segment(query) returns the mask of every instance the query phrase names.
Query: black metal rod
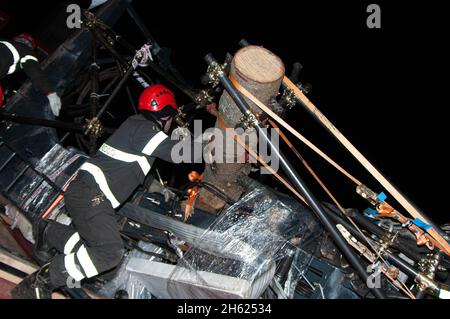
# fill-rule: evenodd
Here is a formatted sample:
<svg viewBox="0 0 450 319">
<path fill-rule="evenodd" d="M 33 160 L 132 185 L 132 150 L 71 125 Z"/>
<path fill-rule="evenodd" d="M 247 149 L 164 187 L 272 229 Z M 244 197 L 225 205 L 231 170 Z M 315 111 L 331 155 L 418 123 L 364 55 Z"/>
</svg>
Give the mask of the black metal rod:
<svg viewBox="0 0 450 319">
<path fill-rule="evenodd" d="M 131 3 L 129 3 L 127 7 L 127 12 L 139 28 L 149 42 L 152 44 L 154 53 L 158 55 L 158 52 L 161 48 L 153 37 L 148 29 L 134 9 Z"/>
<path fill-rule="evenodd" d="M 415 210 L 426 219 L 429 225 L 433 227 L 436 231 L 440 235 L 445 239 L 446 237 L 445 233 L 419 208 L 396 187 L 390 180 L 386 178 L 391 185 L 396 189 L 398 193 L 406 199 L 412 206 L 414 210 Z M 324 124 L 317 116 L 317 115 L 308 108 L 300 99 L 296 98 L 296 100 L 314 119 L 331 135 L 340 143 L 341 143 L 331 131 Z M 251 44 L 245 39 L 241 39 L 238 43 L 243 48 Z M 281 86 L 285 89 L 290 89 L 283 81 Z"/>
<path fill-rule="evenodd" d="M 71 134 L 71 132 L 66 132 L 60 140 L 60 142 L 61 144 L 65 142 L 65 141 Z"/>
<path fill-rule="evenodd" d="M 187 89 L 192 90 L 193 88 L 184 78 L 175 67 L 171 62 L 170 57 L 170 51 L 166 48 L 161 48 L 152 35 L 140 17 L 136 12 L 130 3 L 127 8 L 127 12 L 141 30 L 147 40 L 152 46 L 152 52 L 158 57 L 160 64 L 162 64 L 163 68 L 171 72 L 174 77 L 181 83 L 182 83 L 184 88 Z"/>
<path fill-rule="evenodd" d="M 347 213 L 356 223 L 365 228 L 379 237 L 383 237 L 385 235 L 389 235 L 389 232 L 379 226 L 361 213 L 350 210 Z M 397 249 L 402 250 L 402 249 L 408 251 L 414 252 L 417 256 L 421 253 L 430 253 L 430 250 L 425 246 L 417 246 L 417 243 L 413 240 L 405 238 L 406 237 L 397 236 L 392 246 Z"/>
<path fill-rule="evenodd" d="M 112 102 L 113 100 L 129 78 L 130 78 L 133 73 L 135 69 L 130 65 L 128 69 L 120 81 L 109 96 L 108 99 L 99 111 L 96 118 L 100 118 Z"/>
<path fill-rule="evenodd" d="M 25 169 L 30 169 L 36 174 L 43 178 L 51 186 L 55 189 L 62 193 L 63 192 L 61 188 L 53 181 L 46 175 L 40 172 L 36 169 L 31 161 L 20 153 L 18 152 L 12 147 L 6 143 L 4 145 L 8 148 L 11 153 L 19 158 L 21 162 L 25 163 L 25 164 L 27 168 Z"/>
<path fill-rule="evenodd" d="M 93 35 L 92 40 L 92 60 L 89 71 L 90 75 L 91 93 L 89 98 L 89 102 L 91 111 L 91 117 L 95 117 L 99 102 L 98 104 L 99 96 L 98 98 L 99 88 L 99 67 L 97 63 L 97 39 Z"/>
<path fill-rule="evenodd" d="M 435 229 L 437 233 L 443 237 L 445 240 L 445 235 L 444 233 L 433 221 L 404 194 L 399 190 L 397 186 L 392 183 L 389 179 L 385 177 L 388 182 L 392 185 L 392 187 L 396 189 L 398 193 L 408 201 L 416 212 L 417 212 L 427 220 L 423 222 L 427 222 L 431 227 Z M 311 116 L 313 118 L 329 133 L 332 137 L 342 145 L 341 141 L 333 134 L 332 133 L 326 125 L 318 118 L 316 114 L 309 109 L 299 98 L 296 98 L 296 100 Z M 283 82 L 282 81 L 282 85 L 284 89 L 289 89 L 289 87 Z"/>
<path fill-rule="evenodd" d="M 128 98 L 132 109 L 134 113 L 134 114 L 138 114 L 138 111 L 132 95 L 130 89 L 128 85 L 125 87 Z"/>
<path fill-rule="evenodd" d="M 418 290 L 418 291 L 415 296 L 416 299 L 424 299 L 427 295 L 426 291 L 424 290 Z"/>
<path fill-rule="evenodd" d="M 238 44 L 240 45 L 238 46 L 245 47 L 250 45 L 250 43 L 244 38 L 240 40 Z"/>
<path fill-rule="evenodd" d="M 331 219 L 337 224 L 341 224 L 358 240 L 365 244 L 366 240 L 357 229 L 350 224 L 334 210 L 326 205 L 323 205 L 324 210 Z M 394 242 L 389 245 L 393 248 L 400 251 L 416 262 L 420 260 L 421 256 L 416 252 L 408 247 L 404 247 L 397 243 Z M 367 230 L 375 235 L 380 238 L 385 235 L 385 230 L 381 229 L 372 228 Z M 379 227 L 377 226 L 373 224 L 374 226 Z"/>
<path fill-rule="evenodd" d="M 306 201 L 319 219 L 325 228 L 330 234 L 336 244 L 348 261 L 360 276 L 364 282 L 367 282 L 369 275 L 365 268 L 358 257 L 353 251 L 324 211 L 320 203 L 305 184 L 293 167 L 279 149 L 275 147 L 260 123 L 254 125 L 260 137 L 269 145 L 272 152 L 279 158 L 281 166 L 292 182 L 297 190 L 303 195 Z M 247 103 L 240 95 L 226 76 L 222 73 L 219 77 L 221 83 L 230 95 L 243 114 L 247 115 L 251 112 Z M 373 293 L 377 298 L 384 299 L 386 298 L 383 292 L 377 288 L 370 288 Z M 208 64 L 217 63 L 212 55 L 209 54 L 205 56 L 205 60 Z"/>
<path fill-rule="evenodd" d="M 397 255 L 386 249 L 383 252 L 387 261 L 391 262 L 395 266 L 401 271 L 414 280 L 420 274 L 418 270 L 414 269 L 414 267 L 405 261 Z M 346 228 L 358 241 L 365 243 L 367 238 L 371 243 L 377 247 L 378 245 L 375 241 L 371 241 L 368 237 L 364 238 L 353 226 L 349 224 L 339 216 L 332 210 L 326 206 L 323 207 L 329 216 L 336 224 L 340 224 Z M 417 255 L 412 256 L 411 253 L 403 252 L 411 258 L 417 263 L 421 258 Z M 424 298 L 427 293 L 425 291 L 422 293 L 419 292 L 415 297 L 419 299 Z"/>
<path fill-rule="evenodd" d="M 409 264 L 405 261 L 391 253 L 387 251 L 386 250 L 386 254 L 388 254 L 388 261 L 399 268 L 400 270 L 410 277 L 414 279 L 419 275 L 419 272 L 416 270 Z"/>
<path fill-rule="evenodd" d="M 30 170 L 30 165 L 26 164 L 16 176 L 4 190 L 4 192 L 9 192 L 9 191 L 25 173 L 29 168 Z"/>
<path fill-rule="evenodd" d="M 167 72 L 161 67 L 157 64 L 151 61 L 147 61 L 147 66 L 150 68 L 160 76 L 171 83 L 192 100 L 195 102 L 196 95 L 193 91 L 187 84 L 183 83 Z M 111 53 L 116 60 L 118 60 L 124 67 L 128 64 L 125 58 L 121 56 L 107 40 L 102 37 L 96 29 L 91 29 L 91 31 L 98 41 L 100 41 L 105 48 Z M 135 54 L 135 50 L 131 48 L 127 49 L 132 49 L 131 54 Z M 134 70 L 138 73 L 140 71 Z"/>
<path fill-rule="evenodd" d="M 44 119 L 40 118 L 35 118 L 25 117 L 14 115 L 8 113 L 0 112 L 0 119 L 12 122 L 23 124 L 43 126 L 48 127 L 67 130 L 82 131 L 83 128 L 82 125 L 53 120 Z"/>
<path fill-rule="evenodd" d="M 13 152 L 8 158 L 2 165 L 0 168 L 0 172 L 7 166 L 16 155 L 17 154 Z"/>
<path fill-rule="evenodd" d="M 347 210 L 346 215 L 350 217 L 354 222 L 370 232 L 381 238 L 385 237 L 390 235 L 390 233 L 373 222 L 367 217 L 360 213 L 355 210 Z M 423 246 L 417 246 L 417 243 L 414 241 L 397 235 L 396 240 L 392 242 L 391 246 L 395 248 L 404 252 L 408 251 L 418 257 L 421 258 L 419 254 L 422 253 L 428 253 L 431 251 L 429 249 Z M 343 217 L 341 212 L 334 206 L 330 204 L 325 204 L 323 205 L 332 211 L 332 212 L 341 217 Z"/>
<path fill-rule="evenodd" d="M 39 118 L 33 118 L 18 116 L 3 112 L 0 112 L 0 120 L 3 120 L 16 123 L 41 126 L 72 131 L 83 131 L 83 125 L 75 123 L 70 123 L 61 121 L 51 120 Z M 117 129 L 109 127 L 103 127 L 103 131 L 106 133 L 111 134 Z"/>
<path fill-rule="evenodd" d="M 164 48 L 160 48 L 157 44 L 155 45 L 156 42 L 149 40 L 153 54 L 157 56 L 159 60 L 159 64 L 163 67 L 155 70 L 155 65 L 152 61 L 148 61 L 148 64 L 157 72 L 167 80 L 171 82 L 175 80 L 174 85 L 178 87 L 181 91 L 186 91 L 185 93 L 192 98 L 187 92 L 187 90 L 192 90 L 192 86 L 184 79 L 178 71 L 173 65 L 170 61 L 170 53 Z M 119 35 L 114 35 L 115 41 L 121 45 L 132 54 L 136 53 L 136 49 L 127 41 L 123 37 Z M 141 82 L 139 78 L 143 78 L 141 74 L 146 72 L 140 71 L 135 71 L 134 77 L 141 85 Z M 108 49 L 115 52 L 115 56 L 119 55 L 117 53 L 111 45 L 109 45 Z M 166 69 L 172 73 L 173 77 L 172 77 L 167 73 L 163 73 Z M 120 61 L 123 64 L 127 62 L 122 58 Z M 167 52 L 166 54 L 162 55 L 163 52 Z M 154 50 L 157 45 L 158 49 Z"/>
<path fill-rule="evenodd" d="M 97 40 L 94 35 L 92 38 L 92 61 L 90 67 L 90 75 L 91 91 L 89 99 L 91 118 L 95 118 L 99 103 L 99 67 L 97 64 Z M 97 138 L 94 133 L 89 136 L 89 155 L 93 156 L 96 150 Z"/>
</svg>

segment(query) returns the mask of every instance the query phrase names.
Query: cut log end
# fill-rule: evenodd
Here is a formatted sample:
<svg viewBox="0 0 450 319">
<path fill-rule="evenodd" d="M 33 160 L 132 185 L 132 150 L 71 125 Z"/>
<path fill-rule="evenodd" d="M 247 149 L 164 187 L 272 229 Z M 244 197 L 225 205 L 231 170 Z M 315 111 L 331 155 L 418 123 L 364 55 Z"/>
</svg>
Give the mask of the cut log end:
<svg viewBox="0 0 450 319">
<path fill-rule="evenodd" d="M 280 80 L 284 76 L 285 68 L 281 59 L 265 48 L 258 46 L 248 46 L 241 49 L 235 54 L 234 61 L 235 70 L 238 72 L 239 76 L 249 81 L 265 84 L 266 83 L 272 83 Z"/>
</svg>

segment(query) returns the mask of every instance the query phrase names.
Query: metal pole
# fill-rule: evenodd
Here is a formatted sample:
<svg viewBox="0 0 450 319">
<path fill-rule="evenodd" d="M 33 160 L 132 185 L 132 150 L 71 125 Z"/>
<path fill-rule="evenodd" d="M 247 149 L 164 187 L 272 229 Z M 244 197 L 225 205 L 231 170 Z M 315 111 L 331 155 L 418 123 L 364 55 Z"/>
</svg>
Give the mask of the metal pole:
<svg viewBox="0 0 450 319">
<path fill-rule="evenodd" d="M 445 239 L 447 237 L 445 233 L 419 208 L 404 194 L 388 179 L 386 178 L 387 182 L 408 202 L 409 202 L 413 209 L 426 219 L 426 221 L 432 228 L 436 230 L 437 233 Z M 300 99 L 296 98 L 296 100 L 315 120 L 331 135 L 340 143 L 342 144 L 341 142 L 330 130 L 317 116 L 317 115 L 310 110 Z M 240 47 L 244 47 L 251 45 L 246 39 L 241 39 L 239 42 Z M 284 89 L 290 89 L 283 81 L 282 85 Z"/>
<path fill-rule="evenodd" d="M 34 125 L 54 128 L 75 131 L 81 131 L 84 129 L 81 125 L 73 123 L 69 123 L 60 121 L 52 120 L 37 118 L 23 117 L 1 112 L 0 115 L 0 119 L 3 120 L 23 124 Z"/>
<path fill-rule="evenodd" d="M 446 239 L 445 233 L 431 220 L 429 216 L 428 216 L 404 194 L 400 191 L 398 187 L 392 183 L 389 179 L 385 177 L 386 180 L 397 192 L 401 196 L 412 206 L 414 210 L 422 216 L 431 227 L 433 229 L 443 238 Z M 300 99 L 296 98 L 296 100 L 307 112 L 317 122 L 337 141 L 342 145 L 342 143 L 330 130 L 317 116 L 317 114 L 313 113 Z M 284 89 L 290 89 L 283 81 L 282 85 Z"/>
<path fill-rule="evenodd" d="M 118 84 L 108 98 L 108 99 L 102 107 L 97 114 L 97 119 L 99 119 L 103 114 L 109 106 L 120 90 L 131 75 L 133 74 L 134 70 L 133 66 L 130 66 L 129 68 Z M 83 132 L 86 136 L 89 133 L 89 129 L 86 128 Z"/>
<path fill-rule="evenodd" d="M 358 230 L 341 217 L 334 211 L 330 208 L 325 205 L 323 205 L 324 210 L 327 214 L 333 221 L 336 224 L 340 224 L 344 226 L 354 237 L 365 244 L 366 243 L 366 239 L 371 240 L 369 238 L 362 236 Z M 403 253 L 416 262 L 418 262 L 422 258 L 420 254 L 413 250 L 408 247 L 405 247 L 400 244 L 394 242 L 390 244 L 391 247 L 396 249 Z M 368 230 L 379 238 L 380 238 L 384 235 L 385 231 L 374 224 L 371 225 L 375 226 L 368 229 Z M 373 242 L 371 241 L 369 244 Z"/>
<path fill-rule="evenodd" d="M 127 12 L 142 32 L 148 41 L 152 44 L 154 53 L 155 54 L 157 55 L 161 49 L 161 48 L 153 37 L 148 29 L 134 9 L 131 3 L 130 2 L 127 6 Z"/>
<path fill-rule="evenodd" d="M 98 93 L 99 89 L 99 67 L 97 64 L 97 40 L 93 35 L 92 40 L 92 62 L 90 66 L 90 70 L 91 90 L 89 104 L 90 102 L 91 113 L 90 115 L 92 119 L 95 117 L 99 104 L 99 97 Z M 94 133 L 89 136 L 89 155 L 93 156 L 96 150 L 97 138 Z"/>
<path fill-rule="evenodd" d="M 13 115 L 8 113 L 0 112 L 0 120 L 3 120 L 21 124 L 41 126 L 72 131 L 83 131 L 84 128 L 83 125 L 75 123 L 69 123 L 61 121 L 51 120 L 46 119 L 25 117 Z M 116 128 L 107 127 L 103 127 L 103 132 L 108 134 L 112 134 L 116 129 Z"/>
<path fill-rule="evenodd" d="M 155 72 L 166 80 L 170 82 L 182 92 L 195 102 L 195 98 L 196 98 L 195 94 L 188 84 L 183 83 L 165 70 L 156 63 L 151 61 L 147 61 L 147 66 Z M 117 60 L 123 65 L 127 65 L 126 59 L 121 56 L 113 47 L 109 42 L 102 37 L 96 29 L 91 29 L 92 33 L 113 56 Z M 128 48 L 132 54 L 136 51 L 132 48 Z M 135 70 L 138 74 L 139 74 L 139 71 Z"/>
<path fill-rule="evenodd" d="M 270 147 L 272 152 L 279 158 L 281 166 L 299 192 L 303 195 L 305 199 L 325 228 L 330 234 L 338 247 L 346 258 L 362 279 L 366 283 L 369 275 L 356 254 L 352 250 L 335 226 L 330 220 L 324 211 L 320 203 L 311 192 L 286 158 L 277 147 L 275 147 L 260 123 L 255 122 L 254 126 L 260 137 L 264 139 Z M 236 104 L 244 115 L 252 115 L 248 105 L 233 86 L 227 77 L 223 72 L 217 75 L 221 83 L 230 95 Z M 386 298 L 383 292 L 377 288 L 370 288 L 373 293 L 377 298 L 384 299 Z M 208 54 L 204 59 L 208 64 L 217 63 L 212 55 Z"/>
<path fill-rule="evenodd" d="M 108 98 L 108 99 L 99 111 L 96 118 L 100 118 L 107 108 L 111 103 L 130 76 L 132 75 L 135 69 L 134 69 L 132 65 L 130 65 L 128 69 L 118 84 Z"/>
</svg>

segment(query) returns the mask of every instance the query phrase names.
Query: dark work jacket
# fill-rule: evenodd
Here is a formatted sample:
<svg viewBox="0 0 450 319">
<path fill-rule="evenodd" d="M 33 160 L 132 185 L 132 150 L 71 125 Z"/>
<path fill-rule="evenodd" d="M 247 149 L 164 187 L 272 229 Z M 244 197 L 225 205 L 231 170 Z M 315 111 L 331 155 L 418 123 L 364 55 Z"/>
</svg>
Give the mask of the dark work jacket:
<svg viewBox="0 0 450 319">
<path fill-rule="evenodd" d="M 159 158 L 165 161 L 172 162 L 171 154 L 172 148 L 179 142 L 170 139 L 170 137 L 160 130 L 156 124 L 139 114 L 129 117 L 100 148 L 95 155 L 88 160 L 80 169 L 89 172 L 95 179 L 99 187 L 111 203 L 114 208 L 120 206 L 134 191 L 143 182 L 153 163 L 155 158 Z M 192 160 L 199 161 L 197 157 L 201 156 L 201 152 L 196 154 L 191 150 Z M 195 147 L 193 142 L 190 146 L 192 149 L 196 147 L 201 149 L 201 144 Z"/>
<path fill-rule="evenodd" d="M 39 62 L 34 53 L 30 48 L 23 44 L 15 41 L 11 41 L 0 39 L 0 80 L 7 75 L 23 70 L 31 81 L 34 87 L 45 95 L 47 95 L 53 91 L 46 75 L 40 67 Z"/>
</svg>

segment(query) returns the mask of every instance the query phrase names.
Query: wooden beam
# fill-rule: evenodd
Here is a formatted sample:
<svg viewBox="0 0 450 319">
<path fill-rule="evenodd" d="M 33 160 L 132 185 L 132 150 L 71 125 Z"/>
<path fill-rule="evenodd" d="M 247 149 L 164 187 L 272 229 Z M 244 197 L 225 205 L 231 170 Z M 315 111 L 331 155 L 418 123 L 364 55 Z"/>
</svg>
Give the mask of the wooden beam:
<svg viewBox="0 0 450 319">
<path fill-rule="evenodd" d="M 4 249 L 5 248 L 0 247 L 0 262 L 1 262 L 10 266 L 16 269 L 25 273 L 30 274 L 37 270 L 39 267 L 36 265 L 11 253 Z"/>
<path fill-rule="evenodd" d="M 17 284 L 21 282 L 22 280 L 23 279 L 15 275 L 9 273 L 5 271 L 0 269 L 0 278 L 2 278 L 12 283 Z"/>
</svg>

